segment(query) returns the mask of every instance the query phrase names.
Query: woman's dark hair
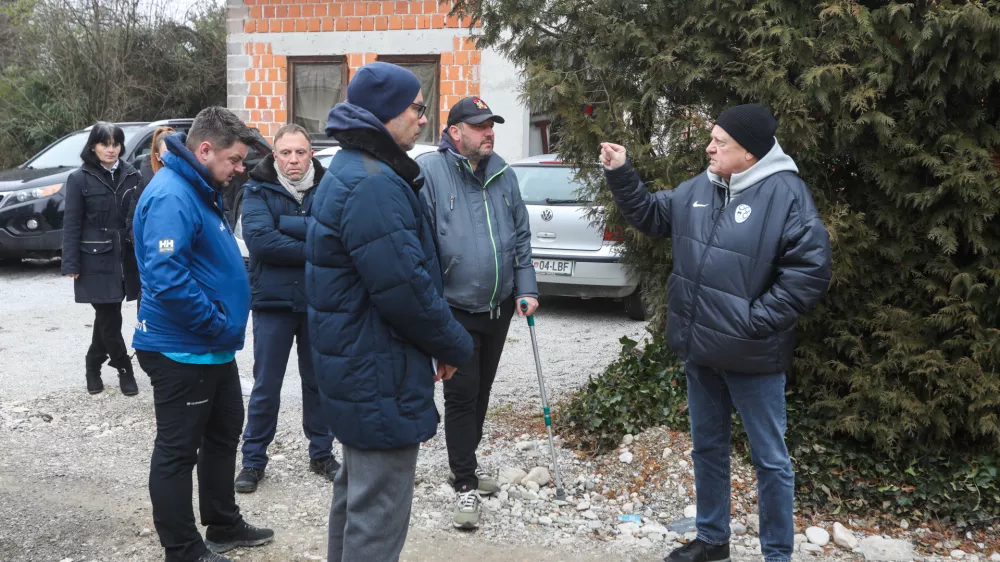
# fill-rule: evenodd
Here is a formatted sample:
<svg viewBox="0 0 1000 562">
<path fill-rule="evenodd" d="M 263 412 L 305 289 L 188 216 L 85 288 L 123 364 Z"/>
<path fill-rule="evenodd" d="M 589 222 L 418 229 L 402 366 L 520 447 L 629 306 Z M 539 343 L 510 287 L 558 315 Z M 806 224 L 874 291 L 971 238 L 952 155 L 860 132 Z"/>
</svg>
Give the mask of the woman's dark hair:
<svg viewBox="0 0 1000 562">
<path fill-rule="evenodd" d="M 86 144 L 81 153 L 80 156 L 83 161 L 98 166 L 102 165 L 92 149 L 98 144 L 116 144 L 121 145 L 124 150 L 125 139 L 124 132 L 121 128 L 114 124 L 106 122 L 96 122 L 92 128 Z"/>
</svg>

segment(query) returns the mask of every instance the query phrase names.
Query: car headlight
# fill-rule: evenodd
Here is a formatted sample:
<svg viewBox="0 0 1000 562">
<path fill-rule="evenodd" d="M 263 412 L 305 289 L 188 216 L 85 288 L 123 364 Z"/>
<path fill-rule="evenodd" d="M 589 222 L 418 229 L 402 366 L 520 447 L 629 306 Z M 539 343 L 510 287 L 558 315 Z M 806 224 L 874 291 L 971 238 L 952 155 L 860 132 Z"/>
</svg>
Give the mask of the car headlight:
<svg viewBox="0 0 1000 562">
<path fill-rule="evenodd" d="M 20 190 L 12 192 L 7 200 L 6 205 L 18 204 L 48 197 L 57 193 L 63 188 L 63 183 L 46 186 Z"/>
</svg>

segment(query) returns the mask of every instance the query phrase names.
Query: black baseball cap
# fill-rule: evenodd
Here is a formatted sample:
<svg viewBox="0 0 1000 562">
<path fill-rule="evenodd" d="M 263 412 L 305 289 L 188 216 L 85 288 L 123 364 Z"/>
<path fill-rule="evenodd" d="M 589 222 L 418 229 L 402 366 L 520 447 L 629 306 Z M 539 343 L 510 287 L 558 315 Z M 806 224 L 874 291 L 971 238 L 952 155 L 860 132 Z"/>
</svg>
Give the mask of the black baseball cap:
<svg viewBox="0 0 1000 562">
<path fill-rule="evenodd" d="M 494 115 L 486 103 L 478 97 L 468 97 L 461 100 L 450 109 L 447 122 L 447 126 L 449 127 L 461 122 L 472 124 L 479 124 L 491 119 L 497 123 L 503 124 L 506 121 L 500 116 Z"/>
</svg>

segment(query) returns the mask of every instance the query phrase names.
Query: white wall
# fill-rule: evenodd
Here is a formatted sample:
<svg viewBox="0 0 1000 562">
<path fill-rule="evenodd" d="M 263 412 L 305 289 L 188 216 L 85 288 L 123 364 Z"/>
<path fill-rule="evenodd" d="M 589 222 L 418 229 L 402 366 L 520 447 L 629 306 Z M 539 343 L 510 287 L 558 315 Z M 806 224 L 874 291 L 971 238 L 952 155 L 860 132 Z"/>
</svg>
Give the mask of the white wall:
<svg viewBox="0 0 1000 562">
<path fill-rule="evenodd" d="M 495 51 L 487 50 L 482 53 L 480 73 L 480 89 L 481 97 L 490 107 L 494 113 L 505 118 L 505 124 L 495 126 L 496 140 L 495 152 L 510 162 L 527 157 L 529 153 L 529 136 L 530 128 L 528 108 L 522 105 L 519 99 L 520 91 L 520 72 L 515 66 Z"/>
</svg>

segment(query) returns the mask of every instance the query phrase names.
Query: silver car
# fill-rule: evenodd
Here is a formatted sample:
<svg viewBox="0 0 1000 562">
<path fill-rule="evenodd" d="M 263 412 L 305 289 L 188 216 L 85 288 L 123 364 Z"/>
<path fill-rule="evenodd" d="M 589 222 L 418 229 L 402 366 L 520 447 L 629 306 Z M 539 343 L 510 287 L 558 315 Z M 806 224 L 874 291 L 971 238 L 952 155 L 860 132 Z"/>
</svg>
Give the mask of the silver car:
<svg viewBox="0 0 1000 562">
<path fill-rule="evenodd" d="M 581 198 L 577 191 L 581 186 L 574 178 L 575 169 L 562 162 L 557 155 L 549 154 L 525 159 L 510 165 L 518 178 L 521 193 L 529 214 L 532 236 L 532 258 L 541 295 L 589 298 L 597 297 L 623 299 L 626 314 L 636 320 L 644 320 L 649 316 L 641 298 L 641 292 L 637 278 L 619 259 L 620 249 L 619 237 L 607 229 L 601 230 L 591 224 L 587 215 L 593 202 Z"/>
</svg>

